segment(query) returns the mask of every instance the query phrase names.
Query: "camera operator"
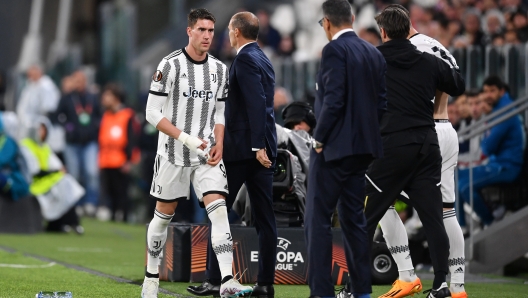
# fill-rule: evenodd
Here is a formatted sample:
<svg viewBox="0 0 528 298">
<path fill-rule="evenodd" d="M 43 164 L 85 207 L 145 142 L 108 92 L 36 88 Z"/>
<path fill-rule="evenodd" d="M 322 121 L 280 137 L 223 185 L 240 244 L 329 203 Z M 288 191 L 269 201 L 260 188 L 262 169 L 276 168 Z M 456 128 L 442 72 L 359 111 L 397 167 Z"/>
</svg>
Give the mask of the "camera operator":
<svg viewBox="0 0 528 298">
<path fill-rule="evenodd" d="M 290 158 L 281 158 L 279 153 L 277 159 L 276 169 L 274 175 L 274 182 L 273 195 L 274 199 L 282 199 L 280 202 L 295 200 L 299 214 L 299 219 L 294 222 L 285 223 L 288 225 L 302 225 L 304 214 L 306 191 L 306 176 L 308 173 L 309 155 L 311 147 L 311 134 L 316 124 L 314 113 L 311 105 L 305 102 L 298 101 L 290 104 L 285 107 L 282 112 L 282 117 L 284 120 L 284 127 L 276 124 L 278 148 L 288 150 Z M 252 225 L 251 210 L 250 202 L 247 199 L 247 191 L 244 185 L 240 191 L 233 205 L 233 210 L 239 215 L 242 222 L 247 225 Z M 284 191 L 282 187 L 277 187 L 276 182 L 280 182 L 286 179 L 288 175 L 286 161 L 291 161 L 292 180 L 291 191 Z M 274 204 L 274 210 L 280 212 L 280 204 Z M 280 225 L 281 218 L 277 218 L 277 224 Z"/>
</svg>

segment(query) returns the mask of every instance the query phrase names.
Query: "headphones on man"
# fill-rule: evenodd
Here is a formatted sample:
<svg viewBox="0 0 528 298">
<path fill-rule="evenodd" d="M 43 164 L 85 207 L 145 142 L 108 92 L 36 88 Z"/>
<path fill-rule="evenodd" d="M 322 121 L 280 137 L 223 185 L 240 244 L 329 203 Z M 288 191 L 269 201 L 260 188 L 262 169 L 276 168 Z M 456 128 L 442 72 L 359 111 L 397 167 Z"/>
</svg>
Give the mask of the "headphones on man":
<svg viewBox="0 0 528 298">
<path fill-rule="evenodd" d="M 292 112 L 292 106 L 295 110 L 295 108 L 299 108 L 303 110 L 304 114 L 299 120 L 305 121 L 310 127 L 312 131 L 315 128 L 316 124 L 316 120 L 315 115 L 311 106 L 311 105 L 305 102 L 300 101 L 296 101 L 291 103 L 284 108 L 282 112 L 282 117 L 285 121 Z"/>
</svg>

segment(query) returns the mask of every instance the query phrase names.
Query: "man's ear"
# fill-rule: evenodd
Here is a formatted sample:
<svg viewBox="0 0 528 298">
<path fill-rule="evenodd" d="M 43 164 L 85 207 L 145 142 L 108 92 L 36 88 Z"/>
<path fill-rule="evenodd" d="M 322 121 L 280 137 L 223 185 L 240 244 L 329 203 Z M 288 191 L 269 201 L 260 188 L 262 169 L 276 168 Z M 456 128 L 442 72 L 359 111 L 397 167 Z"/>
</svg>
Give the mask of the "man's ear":
<svg viewBox="0 0 528 298">
<path fill-rule="evenodd" d="M 193 28 L 187 27 L 187 33 L 188 37 L 191 37 L 191 33 L 192 29 Z"/>
<path fill-rule="evenodd" d="M 382 41 L 385 42 L 385 41 L 388 37 L 386 32 L 384 28 L 380 28 L 380 34 L 382 38 Z"/>
</svg>

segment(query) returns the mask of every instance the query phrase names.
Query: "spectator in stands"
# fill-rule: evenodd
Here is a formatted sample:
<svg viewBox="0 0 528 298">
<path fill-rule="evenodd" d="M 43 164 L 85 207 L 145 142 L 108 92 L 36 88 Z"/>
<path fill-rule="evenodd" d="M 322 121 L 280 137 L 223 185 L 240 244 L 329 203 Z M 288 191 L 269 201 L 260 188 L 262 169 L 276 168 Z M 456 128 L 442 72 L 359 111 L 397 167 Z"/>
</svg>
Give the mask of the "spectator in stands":
<svg viewBox="0 0 528 298">
<path fill-rule="evenodd" d="M 291 57 L 295 51 L 296 49 L 294 41 L 293 36 L 289 35 L 285 36 L 283 36 L 280 41 L 277 52 L 277 55 L 283 57 Z"/>
<path fill-rule="evenodd" d="M 497 34 L 502 33 L 505 25 L 505 20 L 503 14 L 498 10 L 494 9 L 486 12 L 483 22 L 484 24 L 483 25 L 484 31 L 486 35 L 486 41 L 488 44 L 494 34 Z"/>
<path fill-rule="evenodd" d="M 457 37 L 454 41 L 454 46 L 460 48 L 466 47 L 472 45 L 479 45 L 479 46 L 483 45 L 483 40 L 484 34 L 481 29 L 480 22 L 480 12 L 475 9 L 471 9 L 466 12 L 464 19 L 464 30 L 465 30 L 464 34 Z"/>
<path fill-rule="evenodd" d="M 29 129 L 35 119 L 39 116 L 46 116 L 56 110 L 60 97 L 60 92 L 49 76 L 44 74 L 42 68 L 38 65 L 33 65 L 26 71 L 27 82 L 21 92 L 16 111 L 21 125 L 21 137 L 26 137 Z"/>
<path fill-rule="evenodd" d="M 505 44 L 504 35 L 502 34 L 496 34 L 491 37 L 491 44 L 494 46 L 500 47 L 504 45 Z"/>
<path fill-rule="evenodd" d="M 258 43 L 262 48 L 269 47 L 275 52 L 277 52 L 279 48 L 279 45 L 281 41 L 281 36 L 279 32 L 270 24 L 268 12 L 262 9 L 257 11 L 256 15 L 259 20 L 259 26 Z"/>
<path fill-rule="evenodd" d="M 513 29 L 517 31 L 520 42 L 524 42 L 523 43 L 528 41 L 528 25 L 527 12 L 523 10 L 517 10 L 516 12 L 512 14 L 510 19 L 512 23 L 514 28 Z"/>
<path fill-rule="evenodd" d="M 381 38 L 380 34 L 376 28 L 374 27 L 369 27 L 360 30 L 358 36 L 373 45 L 377 47 L 377 46 L 381 45 Z"/>
<path fill-rule="evenodd" d="M 483 160 L 482 156 L 482 151 L 480 145 L 482 139 L 482 135 L 473 137 L 469 141 L 469 147 L 467 151 L 459 153 L 458 161 L 458 165 L 459 169 L 467 168 L 471 161 L 474 165 L 479 165 Z M 482 104 L 487 104 L 480 95 L 478 91 L 470 91 L 466 93 L 471 113 L 471 117 L 472 119 L 470 125 L 474 124 L 480 119 L 484 112 Z"/>
<path fill-rule="evenodd" d="M 506 31 L 504 35 L 504 40 L 505 44 L 511 44 L 513 45 L 520 44 L 520 41 L 518 35 L 518 31 L 512 30 L 508 30 L 510 31 Z"/>
<path fill-rule="evenodd" d="M 87 91 L 87 82 L 85 74 L 81 71 L 75 71 L 71 77 L 73 91 L 68 94 L 64 94 L 60 101 L 59 105 L 56 112 L 56 119 L 65 130 L 66 140 L 66 147 L 64 152 L 64 156 L 67 170 L 72 176 L 84 186 L 86 190 L 86 195 L 80 200 L 80 205 L 84 206 L 84 210 L 78 210 L 94 216 L 98 202 L 99 182 L 99 170 L 97 161 L 98 147 L 97 141 L 101 116 L 100 104 L 96 95 Z"/>
<path fill-rule="evenodd" d="M 453 101 L 448 104 L 448 115 L 449 121 L 453 126 L 456 129 L 454 130 L 458 130 L 460 125 L 460 116 L 456 102 Z"/>
<path fill-rule="evenodd" d="M 280 125 L 284 125 L 284 120 L 282 117 L 282 113 L 283 108 L 292 102 L 292 96 L 290 92 L 286 89 L 282 87 L 275 87 L 274 100 L 275 122 Z"/>
<path fill-rule="evenodd" d="M 110 84 L 105 87 L 101 97 L 101 105 L 106 110 L 102 118 L 99 133 L 99 160 L 101 183 L 101 191 L 102 197 L 111 210 L 111 219 L 114 221 L 127 221 L 129 208 L 128 189 L 131 168 L 133 163 L 139 160 L 139 153 L 136 147 L 136 137 L 139 133 L 139 125 L 135 118 L 135 112 L 124 105 L 125 96 L 121 88 L 114 84 Z"/>
<path fill-rule="evenodd" d="M 481 148 L 484 155 L 488 157 L 488 164 L 478 166 L 473 169 L 473 188 L 474 210 L 479 217 L 483 225 L 490 225 L 494 219 L 492 212 L 488 207 L 480 194 L 480 190 L 487 186 L 499 183 L 510 183 L 516 180 L 521 170 L 523 162 L 523 154 L 525 146 L 525 133 L 522 125 L 520 116 L 515 116 L 495 126 L 485 133 L 481 143 Z M 513 102 L 507 91 L 506 85 L 496 76 L 491 76 L 485 79 L 483 90 L 487 102 L 493 106 L 493 112 Z M 460 196 L 464 202 L 469 204 L 470 198 L 470 192 L 469 169 L 464 169 L 459 171 L 459 186 Z M 460 222 L 461 226 L 465 226 L 465 220 L 461 218 Z"/>
<path fill-rule="evenodd" d="M 7 198 L 16 201 L 28 195 L 29 195 L 29 186 L 27 180 L 22 171 L 20 153 L 19 148 L 16 142 L 12 137 L 7 135 L 4 126 L 3 113 L 0 113 L 0 193 L 0 197 Z"/>
</svg>

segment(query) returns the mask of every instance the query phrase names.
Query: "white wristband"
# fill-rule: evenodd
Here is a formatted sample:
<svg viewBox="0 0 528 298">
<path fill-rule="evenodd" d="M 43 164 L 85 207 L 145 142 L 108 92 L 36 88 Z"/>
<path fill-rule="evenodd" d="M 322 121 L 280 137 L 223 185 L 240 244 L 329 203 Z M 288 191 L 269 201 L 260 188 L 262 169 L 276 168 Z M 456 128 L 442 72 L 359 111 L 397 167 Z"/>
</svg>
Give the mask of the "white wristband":
<svg viewBox="0 0 528 298">
<path fill-rule="evenodd" d="M 189 136 L 190 135 L 186 133 L 182 131 L 181 130 L 179 137 L 178 135 L 178 140 L 185 144 L 186 141 Z"/>
</svg>

